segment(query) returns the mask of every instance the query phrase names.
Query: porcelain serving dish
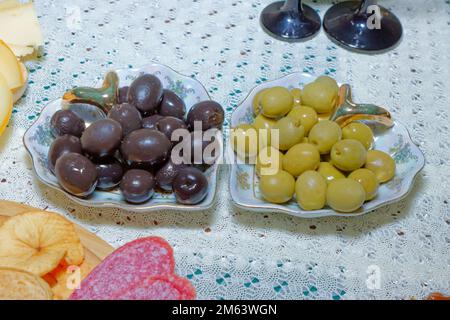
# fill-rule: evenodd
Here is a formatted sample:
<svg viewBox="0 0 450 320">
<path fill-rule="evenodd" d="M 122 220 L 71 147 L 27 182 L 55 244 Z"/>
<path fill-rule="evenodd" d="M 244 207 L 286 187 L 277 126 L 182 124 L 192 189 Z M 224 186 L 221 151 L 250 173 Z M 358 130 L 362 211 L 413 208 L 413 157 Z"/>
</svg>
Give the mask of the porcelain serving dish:
<svg viewBox="0 0 450 320">
<path fill-rule="evenodd" d="M 92 207 L 114 207 L 137 212 L 149 212 L 163 209 L 189 211 L 198 211 L 207 209 L 211 207 L 215 199 L 217 184 L 217 177 L 221 155 L 214 166 L 209 167 L 205 173 L 209 182 L 209 189 L 207 197 L 200 203 L 196 205 L 185 205 L 177 203 L 173 194 L 155 192 L 154 196 L 148 202 L 137 205 L 126 202 L 118 189 L 107 191 L 98 190 L 91 196 L 87 198 L 78 198 L 66 192 L 59 186 L 56 178 L 48 168 L 47 163 L 47 153 L 54 138 L 50 131 L 50 120 L 54 113 L 61 109 L 62 100 L 58 99 L 49 103 L 42 111 L 38 119 L 26 132 L 23 139 L 24 144 L 32 159 L 34 171 L 41 182 L 63 193 L 72 200 L 82 205 Z M 184 100 L 187 111 L 196 103 L 203 100 L 210 100 L 209 94 L 200 82 L 190 77 L 182 75 L 166 66 L 154 63 L 140 68 L 132 68 L 115 70 L 119 77 L 119 86 L 127 86 L 141 74 L 150 73 L 155 75 L 162 81 L 164 88 L 172 90 Z M 72 104 L 69 108 L 86 121 L 87 125 L 106 116 L 99 108 L 84 104 Z M 101 86 L 101 80 L 94 87 Z"/>
<path fill-rule="evenodd" d="M 327 207 L 321 210 L 309 211 L 302 210 L 294 199 L 288 203 L 280 205 L 267 202 L 262 199 L 259 189 L 259 180 L 255 172 L 254 165 L 236 163 L 236 156 L 228 142 L 227 147 L 227 160 L 232 163 L 229 184 L 231 196 L 236 206 L 255 212 L 280 212 L 303 218 L 311 218 L 331 216 L 351 216 L 360 215 L 400 200 L 406 197 L 410 191 L 416 177 L 423 167 L 425 162 L 424 156 L 420 149 L 413 143 L 406 127 L 398 121 L 394 121 L 393 127 L 388 128 L 378 123 L 368 122 L 374 132 L 375 140 L 374 149 L 385 151 L 393 157 L 396 163 L 396 173 L 394 178 L 387 183 L 381 185 L 376 198 L 365 203 L 363 207 L 356 212 L 349 214 L 339 213 Z M 262 84 L 254 88 L 241 104 L 236 108 L 231 117 L 231 128 L 243 123 L 252 123 L 253 119 L 252 102 L 255 95 L 262 89 L 275 86 L 282 86 L 291 89 L 295 87 L 302 87 L 316 78 L 312 75 L 304 73 L 293 73 L 282 78 Z"/>
</svg>

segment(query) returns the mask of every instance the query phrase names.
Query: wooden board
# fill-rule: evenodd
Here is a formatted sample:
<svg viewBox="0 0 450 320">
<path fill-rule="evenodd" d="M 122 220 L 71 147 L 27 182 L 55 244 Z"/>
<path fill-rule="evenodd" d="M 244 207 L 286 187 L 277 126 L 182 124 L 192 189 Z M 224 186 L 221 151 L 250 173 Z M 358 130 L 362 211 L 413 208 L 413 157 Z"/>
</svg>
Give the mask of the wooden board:
<svg viewBox="0 0 450 320">
<path fill-rule="evenodd" d="M 76 230 L 85 249 L 85 261 L 92 268 L 96 266 L 105 258 L 114 251 L 113 247 L 103 240 L 75 223 Z M 12 216 L 30 211 L 42 211 L 42 209 L 35 208 L 22 204 L 14 202 L 0 200 L 0 225 L 7 219 Z"/>
</svg>

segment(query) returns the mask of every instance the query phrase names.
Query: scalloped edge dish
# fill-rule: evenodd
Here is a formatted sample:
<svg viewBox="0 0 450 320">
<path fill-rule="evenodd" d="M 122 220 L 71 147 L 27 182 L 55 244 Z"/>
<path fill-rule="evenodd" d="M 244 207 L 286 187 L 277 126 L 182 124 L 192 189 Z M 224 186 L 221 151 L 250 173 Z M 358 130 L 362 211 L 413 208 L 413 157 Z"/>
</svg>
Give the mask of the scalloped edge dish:
<svg viewBox="0 0 450 320">
<path fill-rule="evenodd" d="M 401 200 L 405 198 L 411 191 L 417 176 L 426 163 L 423 153 L 412 140 L 406 127 L 398 121 L 394 121 L 394 126 L 388 129 L 376 124 L 366 123 L 373 128 L 375 139 L 374 148 L 388 153 L 394 158 L 397 168 L 395 177 L 390 181 L 380 186 L 377 197 L 365 203 L 361 209 L 352 213 L 339 213 L 328 207 L 320 210 L 310 211 L 302 210 L 294 199 L 284 205 L 272 204 L 263 200 L 258 190 L 258 179 L 253 165 L 245 164 L 236 164 L 236 157 L 229 143 L 227 143 L 226 152 L 228 163 L 232 163 L 229 182 L 229 188 L 234 205 L 243 209 L 256 212 L 264 212 L 283 213 L 302 218 L 313 218 L 333 216 L 348 217 L 358 216 Z M 256 93 L 265 88 L 276 86 L 283 86 L 288 88 L 301 87 L 315 79 L 313 75 L 300 72 L 296 72 L 275 80 L 269 81 L 254 87 L 247 96 L 232 113 L 230 126 L 234 127 L 241 123 L 251 123 L 253 119 L 252 101 Z"/>
<path fill-rule="evenodd" d="M 207 169 L 205 173 L 209 181 L 209 189 L 207 197 L 200 203 L 196 205 L 185 205 L 176 203 L 174 195 L 155 192 L 154 196 L 147 202 L 138 205 L 127 203 L 117 189 L 106 191 L 98 190 L 88 198 L 78 198 L 64 191 L 58 184 L 56 178 L 47 167 L 47 153 L 53 138 L 51 134 L 49 125 L 52 115 L 61 108 L 61 98 L 51 102 L 43 108 L 39 117 L 24 134 L 23 141 L 25 147 L 31 157 L 34 171 L 39 180 L 46 185 L 65 194 L 69 199 L 83 206 L 117 208 L 134 212 L 151 212 L 160 210 L 197 211 L 207 210 L 214 204 L 217 191 L 219 169 L 223 154 L 223 150 L 213 166 Z M 164 87 L 174 91 L 185 101 L 187 110 L 191 108 L 194 103 L 204 100 L 212 100 L 204 86 L 197 80 L 181 74 L 167 66 L 156 63 L 152 63 L 138 68 L 116 69 L 120 82 L 120 86 L 125 86 L 129 84 L 138 76 L 145 73 L 151 73 L 160 78 Z M 93 118 L 104 117 L 100 109 L 80 104 L 73 104 L 73 112 L 77 108 L 92 108 L 88 112 Z M 95 85 L 97 87 L 101 85 L 102 79 L 99 79 Z"/>
</svg>

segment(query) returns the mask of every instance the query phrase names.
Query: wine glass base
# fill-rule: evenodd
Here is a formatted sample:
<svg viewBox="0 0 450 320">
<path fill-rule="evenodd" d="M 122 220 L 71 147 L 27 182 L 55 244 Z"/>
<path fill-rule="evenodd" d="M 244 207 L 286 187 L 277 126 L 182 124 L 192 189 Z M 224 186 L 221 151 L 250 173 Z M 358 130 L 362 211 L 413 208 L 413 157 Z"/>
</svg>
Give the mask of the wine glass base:
<svg viewBox="0 0 450 320">
<path fill-rule="evenodd" d="M 397 45 L 401 40 L 403 31 L 402 26 L 398 18 L 392 13 L 383 7 L 379 6 L 382 19 L 380 21 L 380 29 L 375 28 L 371 29 L 368 26 L 368 19 L 373 14 L 356 14 L 361 2 L 359 1 L 345 1 L 337 4 L 331 7 L 326 13 L 323 20 L 324 29 L 330 38 L 338 44 L 348 49 L 363 52 L 380 53 L 391 49 Z"/>
<path fill-rule="evenodd" d="M 303 12 L 285 11 L 280 10 L 286 1 L 278 1 L 267 6 L 261 13 L 260 22 L 265 32 L 266 32 L 273 37 L 279 40 L 290 42 L 306 41 L 316 35 L 321 26 L 321 21 L 319 16 L 316 11 L 307 5 L 303 5 Z"/>
</svg>

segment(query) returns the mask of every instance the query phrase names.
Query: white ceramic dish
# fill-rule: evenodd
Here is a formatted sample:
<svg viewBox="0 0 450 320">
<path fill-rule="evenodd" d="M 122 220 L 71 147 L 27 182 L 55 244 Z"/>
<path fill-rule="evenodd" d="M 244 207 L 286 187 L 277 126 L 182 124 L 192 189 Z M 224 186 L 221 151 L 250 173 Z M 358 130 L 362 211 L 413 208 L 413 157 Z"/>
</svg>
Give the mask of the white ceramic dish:
<svg viewBox="0 0 450 320">
<path fill-rule="evenodd" d="M 302 210 L 293 198 L 291 202 L 282 205 L 272 204 L 265 201 L 261 197 L 258 185 L 259 181 L 253 165 L 245 164 L 231 164 L 230 189 L 232 198 L 236 206 L 255 212 L 280 212 L 303 218 L 313 218 L 331 216 L 351 216 L 360 215 L 400 200 L 406 197 L 410 191 L 416 177 L 423 167 L 425 163 L 424 155 L 417 146 L 413 143 L 405 126 L 395 120 L 393 127 L 388 129 L 382 125 L 370 124 L 374 132 L 375 138 L 374 149 L 385 151 L 394 158 L 397 168 L 395 177 L 390 181 L 380 186 L 378 194 L 376 198 L 368 202 L 359 210 L 351 214 L 339 213 L 327 207 L 321 210 L 309 211 Z M 262 84 L 254 88 L 242 103 L 236 108 L 231 117 L 231 128 L 241 123 L 251 123 L 253 119 L 252 102 L 256 93 L 265 88 L 276 86 L 281 86 L 289 88 L 302 87 L 316 78 L 312 75 L 303 73 L 293 73 L 282 78 Z M 228 142 L 227 147 L 227 157 L 229 162 L 236 163 L 236 157 Z"/>
<path fill-rule="evenodd" d="M 42 111 L 39 118 L 26 132 L 23 139 L 24 144 L 32 159 L 34 171 L 39 179 L 45 184 L 67 195 L 71 200 L 85 206 L 94 207 L 114 207 L 137 212 L 148 212 L 162 210 L 200 211 L 211 207 L 215 199 L 217 184 L 217 176 L 221 157 L 217 160 L 215 165 L 209 167 L 205 173 L 209 181 L 209 189 L 207 197 L 200 203 L 196 205 L 183 205 L 176 202 L 173 194 L 156 193 L 148 202 L 138 205 L 130 204 L 124 200 L 119 190 L 105 191 L 98 190 L 91 196 L 87 198 L 78 198 L 66 192 L 59 186 L 56 178 L 47 167 L 47 156 L 49 148 L 54 138 L 50 131 L 50 119 L 55 112 L 61 109 L 61 98 L 48 104 Z M 180 74 L 166 66 L 154 63 L 140 68 L 115 70 L 119 76 L 120 86 L 127 86 L 139 75 L 149 73 L 156 75 L 162 82 L 164 87 L 177 93 L 184 101 L 188 110 L 197 102 L 210 99 L 208 92 L 197 80 Z M 83 104 L 74 104 L 70 108 L 89 123 L 106 116 L 98 108 Z M 100 80 L 94 87 L 100 87 L 103 80 Z"/>
</svg>

